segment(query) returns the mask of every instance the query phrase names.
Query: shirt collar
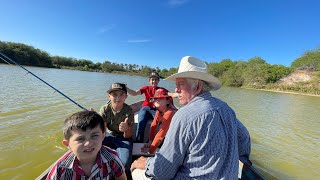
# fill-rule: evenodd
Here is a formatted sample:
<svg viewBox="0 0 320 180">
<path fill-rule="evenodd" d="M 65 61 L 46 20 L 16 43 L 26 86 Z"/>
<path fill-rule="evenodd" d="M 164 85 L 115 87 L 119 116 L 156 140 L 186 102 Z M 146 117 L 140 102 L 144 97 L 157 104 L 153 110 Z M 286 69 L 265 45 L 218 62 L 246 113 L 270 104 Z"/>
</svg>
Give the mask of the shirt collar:
<svg viewBox="0 0 320 180">
<path fill-rule="evenodd" d="M 202 92 L 197 95 L 193 98 L 191 100 L 188 104 L 189 104 L 196 101 L 200 99 L 204 99 L 202 98 L 206 99 L 210 97 L 211 97 L 211 93 L 208 91 L 204 91 L 206 92 Z"/>
<path fill-rule="evenodd" d="M 80 170 L 83 171 L 81 167 L 80 166 L 80 161 L 76 158 L 75 154 L 71 152 L 67 158 L 65 159 L 65 163 L 62 163 L 61 166 L 62 167 L 70 169 L 74 169 L 76 171 Z M 95 163 L 98 167 L 99 168 L 100 168 L 102 167 L 101 156 L 100 150 L 97 155 L 97 157 Z"/>
</svg>

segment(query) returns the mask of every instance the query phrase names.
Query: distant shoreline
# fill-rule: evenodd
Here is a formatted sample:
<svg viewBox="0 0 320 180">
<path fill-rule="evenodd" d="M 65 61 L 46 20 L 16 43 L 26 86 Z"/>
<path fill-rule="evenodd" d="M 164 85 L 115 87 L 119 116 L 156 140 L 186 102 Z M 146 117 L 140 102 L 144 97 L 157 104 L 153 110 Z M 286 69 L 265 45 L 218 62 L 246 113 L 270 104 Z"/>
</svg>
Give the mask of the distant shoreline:
<svg viewBox="0 0 320 180">
<path fill-rule="evenodd" d="M 92 72 L 96 72 L 110 74 L 121 74 L 131 76 L 136 76 L 147 77 L 143 75 L 138 73 L 130 72 L 123 72 L 119 71 L 109 72 L 91 71 L 81 70 L 76 68 L 72 68 L 52 67 L 48 67 L 30 66 L 26 66 L 28 67 L 48 68 L 60 69 L 71 70 L 81 71 Z M 294 94 L 298 95 L 311 96 L 320 97 L 320 95 L 315 94 L 311 94 L 299 92 L 287 91 L 283 91 L 271 89 L 261 89 L 246 87 L 240 87 L 238 88 L 254 90 L 266 91 L 279 93 Z M 1 66 L 1 64 L 5 65 L 9 65 L 5 63 L 0 63 Z M 225 87 L 229 87 L 231 86 L 227 86 Z M 25 66 L 27 65 L 23 65 Z"/>
<path fill-rule="evenodd" d="M 248 88 L 242 87 L 240 88 L 254 90 L 266 91 L 280 93 L 295 94 L 300 95 L 311 96 L 320 97 L 320 95 L 312 94 L 298 92 L 284 91 L 275 90 L 269 89 L 262 89 Z"/>
</svg>

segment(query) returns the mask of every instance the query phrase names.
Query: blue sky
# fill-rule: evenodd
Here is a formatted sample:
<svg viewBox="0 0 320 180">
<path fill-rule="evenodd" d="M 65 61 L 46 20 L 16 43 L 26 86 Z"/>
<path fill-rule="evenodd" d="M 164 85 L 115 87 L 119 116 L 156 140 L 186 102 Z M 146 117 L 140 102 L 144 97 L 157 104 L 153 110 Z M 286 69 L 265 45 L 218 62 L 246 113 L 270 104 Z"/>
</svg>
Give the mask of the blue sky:
<svg viewBox="0 0 320 180">
<path fill-rule="evenodd" d="M 297 58 L 301 56 L 306 50 L 313 50 L 320 47 L 320 1 L 316 0 L 199 0 L 50 0 L 0 0 L 0 41 L 18 42 L 30 45 L 45 51 L 52 55 L 57 55 L 90 60 L 94 62 L 102 62 L 107 60 L 112 62 L 145 65 L 152 67 L 167 68 L 178 67 L 180 60 L 183 56 L 189 55 L 197 57 L 208 62 L 219 62 L 223 59 L 228 58 L 235 60 L 247 60 L 255 56 L 259 56 L 271 64 L 280 64 L 288 66 Z"/>
</svg>

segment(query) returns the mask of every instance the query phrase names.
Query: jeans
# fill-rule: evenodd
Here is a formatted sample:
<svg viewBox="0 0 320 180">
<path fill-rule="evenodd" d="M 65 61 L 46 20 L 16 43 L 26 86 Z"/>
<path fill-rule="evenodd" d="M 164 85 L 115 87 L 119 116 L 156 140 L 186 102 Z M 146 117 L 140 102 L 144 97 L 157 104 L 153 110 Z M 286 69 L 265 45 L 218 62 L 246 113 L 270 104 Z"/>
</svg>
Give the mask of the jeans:
<svg viewBox="0 0 320 180">
<path fill-rule="evenodd" d="M 155 108 L 151 108 L 148 106 L 143 106 L 140 110 L 138 114 L 138 121 L 136 133 L 136 137 L 135 138 L 136 142 L 143 142 L 144 138 L 144 132 L 147 124 L 150 119 L 152 121 L 156 113 L 156 109 Z"/>
<path fill-rule="evenodd" d="M 117 151 L 118 154 L 121 161 L 125 168 L 126 172 L 129 172 L 132 161 L 132 153 L 133 143 L 131 138 L 129 139 L 122 137 L 118 136 L 114 136 L 108 133 L 104 139 L 102 144 L 111 148 Z"/>
</svg>

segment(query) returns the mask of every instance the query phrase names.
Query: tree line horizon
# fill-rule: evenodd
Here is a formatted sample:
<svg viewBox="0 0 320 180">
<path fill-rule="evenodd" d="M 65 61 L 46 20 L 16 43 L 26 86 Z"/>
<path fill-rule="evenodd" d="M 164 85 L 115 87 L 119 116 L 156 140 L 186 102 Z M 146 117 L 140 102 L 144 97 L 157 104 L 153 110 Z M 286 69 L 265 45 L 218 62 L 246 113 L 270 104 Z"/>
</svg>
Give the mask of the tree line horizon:
<svg viewBox="0 0 320 180">
<path fill-rule="evenodd" d="M 277 64 L 269 64 L 263 59 L 257 56 L 251 58 L 246 61 L 241 60 L 223 59 L 219 62 L 215 62 L 207 63 L 209 73 L 219 78 L 223 85 L 234 87 L 275 88 L 275 84 L 279 88 L 276 84 L 280 79 L 289 75 L 297 70 L 301 70 L 320 71 L 320 48 L 316 48 L 318 49 L 306 51 L 303 55 L 292 62 L 290 67 Z M 112 62 L 108 60 L 94 63 L 91 60 L 60 56 L 51 56 L 47 52 L 26 44 L 12 42 L 0 41 L 0 52 L 11 58 L 18 63 L 22 65 L 43 67 L 52 68 L 70 69 L 86 71 L 109 73 L 116 73 L 143 76 L 147 76 L 154 71 L 158 72 L 163 79 L 177 72 L 178 68 L 173 67 L 168 69 L 161 69 L 158 67 L 154 68 L 152 67 L 134 64 L 127 64 Z M 1 58 L 0 63 L 6 63 Z M 310 94 L 310 90 L 303 90 L 309 92 Z M 320 78 L 320 73 L 317 74 Z M 314 87 L 318 90 L 317 86 Z"/>
</svg>

